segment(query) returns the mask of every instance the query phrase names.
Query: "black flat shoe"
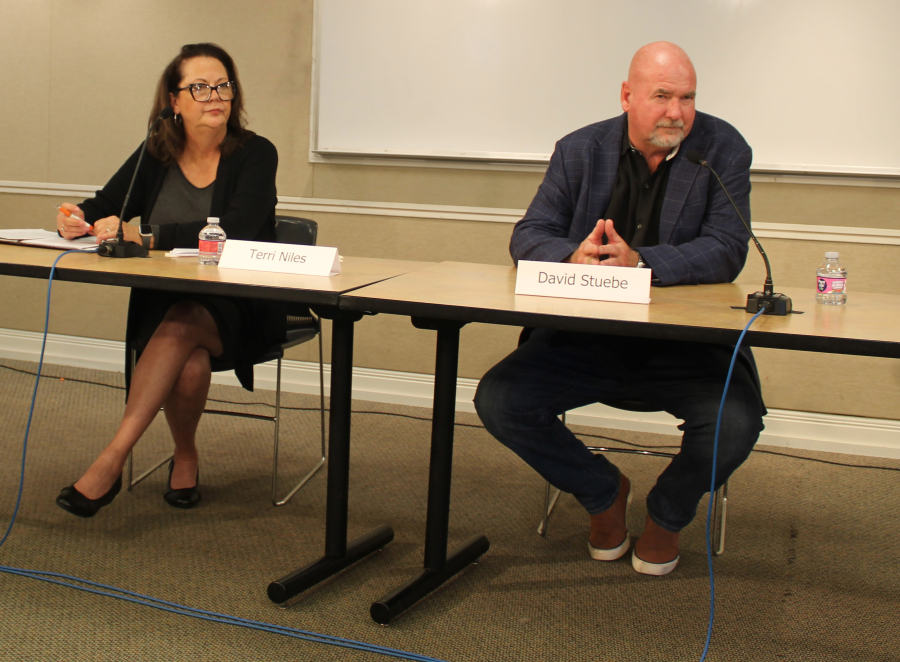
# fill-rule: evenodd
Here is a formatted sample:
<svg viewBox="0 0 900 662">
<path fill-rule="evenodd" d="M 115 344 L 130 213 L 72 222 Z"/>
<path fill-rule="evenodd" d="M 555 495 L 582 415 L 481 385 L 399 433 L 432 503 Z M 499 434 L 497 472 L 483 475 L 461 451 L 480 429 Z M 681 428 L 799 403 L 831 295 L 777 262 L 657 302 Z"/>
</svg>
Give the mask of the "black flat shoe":
<svg viewBox="0 0 900 662">
<path fill-rule="evenodd" d="M 121 473 L 108 492 L 96 499 L 89 499 L 82 494 L 72 485 L 62 489 L 56 500 L 57 505 L 72 514 L 84 518 L 93 517 L 99 509 L 111 503 L 120 491 L 122 486 L 122 476 Z"/>
<path fill-rule="evenodd" d="M 169 476 L 168 483 L 169 489 L 164 495 L 164 500 L 170 505 L 177 508 L 188 509 L 195 507 L 199 502 L 201 497 L 198 489 L 199 485 L 199 468 L 197 471 L 196 481 L 194 487 L 175 489 L 171 488 L 171 477 L 174 466 L 174 459 L 169 462 Z"/>
</svg>

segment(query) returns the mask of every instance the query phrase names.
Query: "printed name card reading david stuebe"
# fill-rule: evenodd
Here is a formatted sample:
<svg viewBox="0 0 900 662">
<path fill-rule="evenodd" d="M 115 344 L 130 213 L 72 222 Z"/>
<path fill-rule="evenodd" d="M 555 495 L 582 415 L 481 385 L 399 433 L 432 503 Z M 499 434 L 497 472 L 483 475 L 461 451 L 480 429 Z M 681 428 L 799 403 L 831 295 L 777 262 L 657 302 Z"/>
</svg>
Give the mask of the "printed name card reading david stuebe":
<svg viewBox="0 0 900 662">
<path fill-rule="evenodd" d="M 333 276 L 341 273 L 341 266 L 337 248 L 265 242 L 246 241 L 227 239 L 218 266 L 224 268 L 319 276 Z"/>
<path fill-rule="evenodd" d="M 520 260 L 518 264 L 515 294 L 527 295 L 649 304 L 652 273 L 650 269 L 643 269 L 597 265 L 581 265 L 562 263 L 540 262 Z"/>
</svg>

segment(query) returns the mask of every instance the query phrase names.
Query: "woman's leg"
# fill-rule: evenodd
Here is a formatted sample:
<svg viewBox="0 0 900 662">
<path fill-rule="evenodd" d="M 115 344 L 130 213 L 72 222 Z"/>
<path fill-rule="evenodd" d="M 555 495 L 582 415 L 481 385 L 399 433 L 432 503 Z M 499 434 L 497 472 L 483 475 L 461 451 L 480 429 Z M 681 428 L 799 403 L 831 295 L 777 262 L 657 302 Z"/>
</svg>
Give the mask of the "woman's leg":
<svg viewBox="0 0 900 662">
<path fill-rule="evenodd" d="M 193 353 L 200 347 L 210 356 L 219 356 L 224 349 L 214 319 L 203 306 L 190 302 L 182 302 L 172 306 L 154 333 L 143 352 L 132 377 L 130 392 L 124 415 L 116 435 L 74 487 L 88 499 L 96 499 L 107 492 L 121 472 L 128 454 L 168 398 Z"/>
<path fill-rule="evenodd" d="M 171 488 L 176 489 L 190 488 L 196 485 L 198 457 L 195 441 L 196 430 L 205 407 L 211 379 L 209 351 L 198 347 L 190 356 L 173 388 L 165 402 L 164 412 L 175 444 L 173 469 L 170 484 Z"/>
</svg>

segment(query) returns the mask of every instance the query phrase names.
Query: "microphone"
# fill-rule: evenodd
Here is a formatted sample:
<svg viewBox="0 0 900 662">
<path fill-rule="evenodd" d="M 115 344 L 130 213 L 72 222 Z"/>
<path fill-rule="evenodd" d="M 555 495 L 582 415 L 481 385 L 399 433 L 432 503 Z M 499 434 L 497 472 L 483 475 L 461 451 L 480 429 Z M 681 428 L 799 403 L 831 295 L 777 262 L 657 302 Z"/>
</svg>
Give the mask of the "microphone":
<svg viewBox="0 0 900 662">
<path fill-rule="evenodd" d="M 170 106 L 166 106 L 152 123 L 149 128 L 141 149 L 130 184 L 125 196 L 115 239 L 102 242 L 97 251 L 98 256 L 125 258 L 136 257 L 148 257 L 149 251 L 141 245 L 131 242 L 125 242 L 122 221 L 137 175 L 151 133 L 158 123 L 174 116 L 174 111 Z"/>
<path fill-rule="evenodd" d="M 688 150 L 685 155 L 688 161 L 705 168 L 713 174 L 753 240 L 765 263 L 766 271 L 766 278 L 763 292 L 758 292 L 748 295 L 746 308 L 746 312 L 757 313 L 761 309 L 765 309 L 765 314 L 786 315 L 792 313 L 792 301 L 786 295 L 775 293 L 772 278 L 770 265 L 767 255 L 748 224 L 719 176 L 698 151 L 694 150 Z"/>
</svg>

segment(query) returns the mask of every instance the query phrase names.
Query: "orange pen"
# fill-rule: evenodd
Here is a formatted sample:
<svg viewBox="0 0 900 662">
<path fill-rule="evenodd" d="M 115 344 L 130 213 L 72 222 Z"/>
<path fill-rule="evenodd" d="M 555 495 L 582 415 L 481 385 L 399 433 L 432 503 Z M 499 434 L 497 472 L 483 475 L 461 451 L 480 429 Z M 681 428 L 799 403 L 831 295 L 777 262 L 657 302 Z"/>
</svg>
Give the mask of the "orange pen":
<svg viewBox="0 0 900 662">
<path fill-rule="evenodd" d="M 57 210 L 63 213 L 66 217 L 72 218 L 78 221 L 81 221 L 87 225 L 88 225 L 84 220 L 84 219 L 75 215 L 69 210 L 57 205 L 53 205 Z"/>
</svg>

